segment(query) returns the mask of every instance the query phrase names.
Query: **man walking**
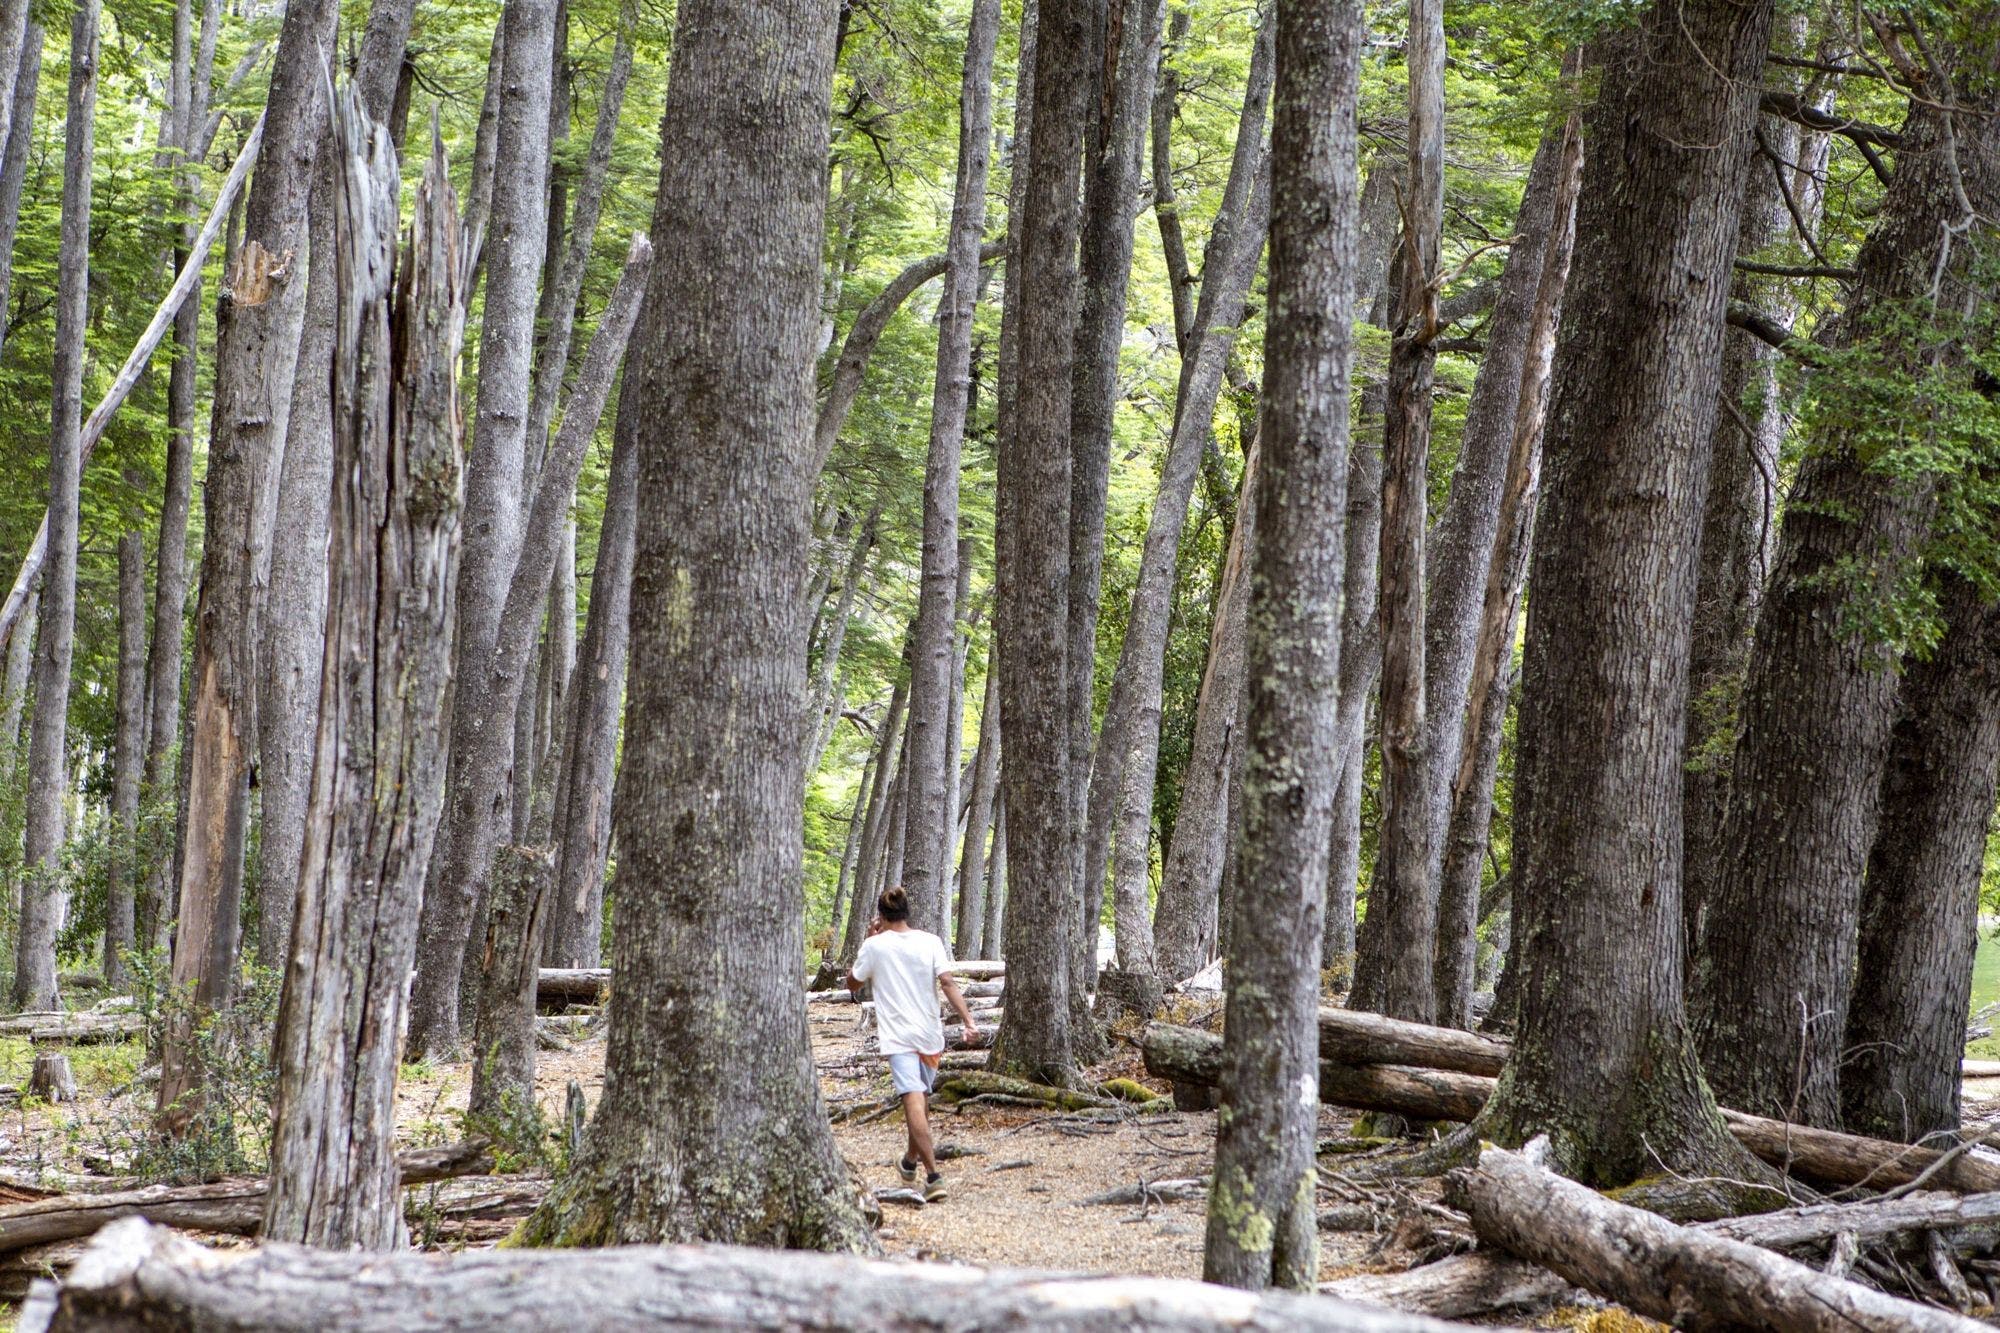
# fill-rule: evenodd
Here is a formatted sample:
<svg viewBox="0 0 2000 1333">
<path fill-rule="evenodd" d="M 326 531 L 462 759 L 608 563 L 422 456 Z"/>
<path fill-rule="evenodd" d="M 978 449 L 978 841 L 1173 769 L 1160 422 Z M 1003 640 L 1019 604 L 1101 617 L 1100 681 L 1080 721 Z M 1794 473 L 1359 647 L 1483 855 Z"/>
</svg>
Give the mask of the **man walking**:
<svg viewBox="0 0 2000 1333">
<path fill-rule="evenodd" d="M 940 985 L 971 1039 L 978 1031 L 950 969 L 953 962 L 941 938 L 909 927 L 909 902 L 902 887 L 891 887 L 880 895 L 877 914 L 845 982 L 853 994 L 872 981 L 881 1053 L 888 1055 L 894 1087 L 902 1101 L 907 1127 L 907 1148 L 898 1166 L 904 1183 L 914 1186 L 919 1163 L 927 1173 L 922 1195 L 926 1202 L 940 1202 L 948 1195 L 937 1167 L 929 1124 L 927 1096 L 934 1086 L 945 1043 L 937 992 Z"/>
</svg>

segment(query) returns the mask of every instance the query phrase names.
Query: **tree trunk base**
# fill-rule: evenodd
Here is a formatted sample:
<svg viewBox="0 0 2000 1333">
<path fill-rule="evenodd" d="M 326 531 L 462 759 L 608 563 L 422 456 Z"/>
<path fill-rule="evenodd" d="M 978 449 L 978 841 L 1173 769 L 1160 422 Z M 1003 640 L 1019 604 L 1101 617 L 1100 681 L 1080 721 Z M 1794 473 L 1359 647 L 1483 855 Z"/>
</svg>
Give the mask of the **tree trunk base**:
<svg viewBox="0 0 2000 1333">
<path fill-rule="evenodd" d="M 73 1102 L 78 1099 L 78 1090 L 68 1055 L 60 1052 L 37 1052 L 28 1087 L 29 1095 L 41 1098 L 52 1105 Z"/>
</svg>

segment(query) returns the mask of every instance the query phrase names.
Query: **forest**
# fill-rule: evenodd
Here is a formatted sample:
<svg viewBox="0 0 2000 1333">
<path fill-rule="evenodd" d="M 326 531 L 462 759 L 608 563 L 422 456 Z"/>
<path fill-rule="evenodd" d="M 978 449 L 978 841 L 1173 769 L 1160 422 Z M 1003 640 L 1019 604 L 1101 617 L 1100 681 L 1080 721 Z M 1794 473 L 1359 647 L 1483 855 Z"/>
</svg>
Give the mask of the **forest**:
<svg viewBox="0 0 2000 1333">
<path fill-rule="evenodd" d="M 0 1330 L 1228 1329 L 1972 1330 L 2000 1324 L 2000 0 L 0 0 Z"/>
</svg>

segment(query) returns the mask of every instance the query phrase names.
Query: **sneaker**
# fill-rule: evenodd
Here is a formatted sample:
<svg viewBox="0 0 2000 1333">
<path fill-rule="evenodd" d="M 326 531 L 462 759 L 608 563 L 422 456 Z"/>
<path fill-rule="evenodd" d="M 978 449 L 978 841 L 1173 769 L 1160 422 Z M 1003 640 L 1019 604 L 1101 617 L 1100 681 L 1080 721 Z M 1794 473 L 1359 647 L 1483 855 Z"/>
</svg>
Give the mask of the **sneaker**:
<svg viewBox="0 0 2000 1333">
<path fill-rule="evenodd" d="M 937 1174 L 931 1174 L 928 1179 L 923 1189 L 923 1196 L 926 1203 L 933 1203 L 945 1201 L 949 1196 L 948 1188 L 942 1176 Z"/>
<path fill-rule="evenodd" d="M 907 1158 L 899 1159 L 898 1168 L 900 1177 L 903 1183 L 908 1186 L 915 1186 L 918 1179 L 918 1165 Z"/>
</svg>

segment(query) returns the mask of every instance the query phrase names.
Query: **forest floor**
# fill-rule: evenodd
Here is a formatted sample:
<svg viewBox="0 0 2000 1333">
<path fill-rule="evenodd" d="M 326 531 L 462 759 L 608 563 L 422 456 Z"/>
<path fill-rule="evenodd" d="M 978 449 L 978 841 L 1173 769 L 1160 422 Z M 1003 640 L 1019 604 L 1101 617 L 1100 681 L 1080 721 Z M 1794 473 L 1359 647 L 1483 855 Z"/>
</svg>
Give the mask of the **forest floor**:
<svg viewBox="0 0 2000 1333">
<path fill-rule="evenodd" d="M 1210 1171 L 1215 1129 L 1214 1113 L 1166 1113 L 1129 1106 L 1073 1112 L 1003 1105 L 938 1106 L 932 1117 L 951 1197 L 931 1206 L 884 1202 L 880 1238 L 890 1256 L 913 1260 L 1185 1278 L 1200 1277 L 1206 1204 L 1198 1191 L 1162 1203 L 1086 1203 L 1094 1195 L 1147 1182 L 1199 1179 Z M 54 1107 L 30 1098 L 0 1112 L 0 1179 L 71 1193 L 130 1187 L 134 1146 L 151 1112 L 154 1087 L 142 1069 L 143 1042 L 70 1047 L 80 1100 Z M 1370 1152 L 1349 1113 L 1321 1107 L 1321 1209 L 1368 1215 L 1358 1230 L 1323 1230 L 1321 1280 L 1399 1270 L 1440 1256 L 1441 1235 L 1429 1219 L 1440 1185 L 1368 1182 L 1349 1167 Z M 886 1062 L 873 1053 L 852 1006 L 811 1005 L 812 1045 L 839 1146 L 864 1181 L 880 1194 L 900 1187 L 895 1165 L 905 1143 L 901 1114 L 893 1111 Z M 422 1063 L 406 1067 L 399 1089 L 399 1133 L 409 1146 L 432 1146 L 464 1138 L 470 1065 Z M 593 1106 L 603 1084 L 604 1036 L 582 1029 L 538 1057 L 537 1092 L 546 1132 L 560 1128 L 571 1082 Z M 1533 1320 L 1533 1327 L 1602 1330 L 1653 1327 L 1617 1311 L 1566 1309 Z M 1093 1082 L 1124 1077 L 1167 1092 L 1147 1076 L 1128 1035 L 1114 1032 L 1110 1056 L 1088 1073 Z M 25 1085 L 34 1055 L 24 1040 L 0 1038 L 0 1084 Z M 2000 1102 L 2000 1079 L 1968 1082 L 1967 1103 Z M 454 1244 L 491 1244 L 506 1228 L 498 1224 Z M 11 1313 L 0 1306 L 0 1331 L 11 1326 Z"/>
</svg>

